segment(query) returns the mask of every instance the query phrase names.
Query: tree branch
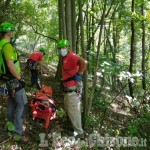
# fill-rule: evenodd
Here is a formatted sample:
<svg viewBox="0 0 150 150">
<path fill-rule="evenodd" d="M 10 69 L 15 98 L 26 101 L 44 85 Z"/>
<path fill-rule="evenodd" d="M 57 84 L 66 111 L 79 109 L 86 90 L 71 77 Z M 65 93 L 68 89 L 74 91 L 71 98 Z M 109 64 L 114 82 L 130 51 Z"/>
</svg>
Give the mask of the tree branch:
<svg viewBox="0 0 150 150">
<path fill-rule="evenodd" d="M 49 39 L 56 41 L 54 42 L 58 42 L 58 40 L 50 36 L 48 36 L 38 32 L 32 25 L 30 25 L 31 27 L 34 31 L 36 33 L 43 36 L 44 37 L 51 38 Z"/>
</svg>

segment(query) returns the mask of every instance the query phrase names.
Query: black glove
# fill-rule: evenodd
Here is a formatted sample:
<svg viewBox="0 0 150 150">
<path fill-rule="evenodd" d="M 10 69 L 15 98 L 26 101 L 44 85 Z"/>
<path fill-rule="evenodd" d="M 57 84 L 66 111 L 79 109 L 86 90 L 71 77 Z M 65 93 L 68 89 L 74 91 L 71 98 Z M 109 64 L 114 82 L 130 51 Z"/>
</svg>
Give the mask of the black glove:
<svg viewBox="0 0 150 150">
<path fill-rule="evenodd" d="M 19 82 L 22 88 L 26 87 L 25 86 L 25 81 L 22 79 L 20 79 Z"/>
</svg>

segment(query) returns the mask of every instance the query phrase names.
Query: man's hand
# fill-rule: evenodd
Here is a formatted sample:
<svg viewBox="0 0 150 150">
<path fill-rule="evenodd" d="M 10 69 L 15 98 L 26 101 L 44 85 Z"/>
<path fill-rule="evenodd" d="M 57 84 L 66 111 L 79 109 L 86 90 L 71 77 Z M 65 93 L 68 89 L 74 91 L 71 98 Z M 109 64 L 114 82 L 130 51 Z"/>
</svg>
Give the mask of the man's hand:
<svg viewBox="0 0 150 150">
<path fill-rule="evenodd" d="M 25 86 L 25 81 L 22 79 L 20 79 L 19 82 L 23 89 Z"/>
<path fill-rule="evenodd" d="M 78 72 L 75 76 L 75 80 L 80 81 L 82 81 L 82 78 L 80 74 Z"/>
</svg>

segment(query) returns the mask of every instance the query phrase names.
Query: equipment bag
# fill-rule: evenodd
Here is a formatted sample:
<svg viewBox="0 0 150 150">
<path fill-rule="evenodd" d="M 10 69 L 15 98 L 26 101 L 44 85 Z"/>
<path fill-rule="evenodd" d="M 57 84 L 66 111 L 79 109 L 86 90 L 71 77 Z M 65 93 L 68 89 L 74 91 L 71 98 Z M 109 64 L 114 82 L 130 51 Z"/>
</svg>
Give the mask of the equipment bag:
<svg viewBox="0 0 150 150">
<path fill-rule="evenodd" d="M 37 65 L 36 61 L 30 60 L 27 61 L 28 70 L 37 70 Z"/>
</svg>

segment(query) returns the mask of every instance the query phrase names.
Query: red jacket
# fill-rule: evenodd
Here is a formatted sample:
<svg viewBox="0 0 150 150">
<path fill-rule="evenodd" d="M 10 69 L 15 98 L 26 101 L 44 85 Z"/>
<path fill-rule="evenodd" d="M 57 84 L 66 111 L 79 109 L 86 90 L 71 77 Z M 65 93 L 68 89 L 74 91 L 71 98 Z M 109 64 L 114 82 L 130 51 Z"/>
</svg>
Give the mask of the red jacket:
<svg viewBox="0 0 150 150">
<path fill-rule="evenodd" d="M 44 60 L 43 59 L 43 53 L 40 51 L 36 51 L 31 54 L 30 55 L 28 60 L 32 60 L 36 61 L 36 62 Z"/>
<path fill-rule="evenodd" d="M 72 52 L 68 52 L 68 54 L 64 57 L 63 58 L 62 74 L 63 80 L 66 80 L 67 78 L 75 76 L 76 72 L 77 73 L 79 69 L 78 61 L 80 57 L 74 53 Z M 67 87 L 74 86 L 78 83 L 77 82 L 76 80 L 72 80 L 70 81 L 64 82 L 64 86 Z"/>
</svg>

